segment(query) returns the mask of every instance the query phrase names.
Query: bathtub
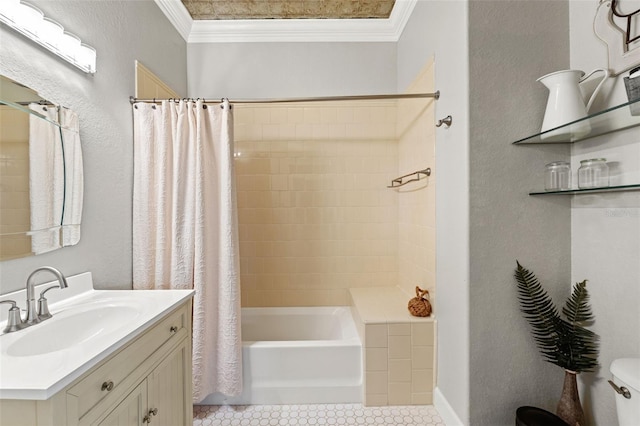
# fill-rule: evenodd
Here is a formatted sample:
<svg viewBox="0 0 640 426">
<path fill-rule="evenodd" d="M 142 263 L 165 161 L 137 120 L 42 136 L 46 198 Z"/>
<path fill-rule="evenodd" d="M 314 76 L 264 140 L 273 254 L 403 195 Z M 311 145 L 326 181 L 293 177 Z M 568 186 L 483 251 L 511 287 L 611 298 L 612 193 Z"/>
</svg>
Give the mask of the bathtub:
<svg viewBox="0 0 640 426">
<path fill-rule="evenodd" d="M 362 401 L 362 347 L 349 307 L 242 308 L 243 395 L 235 397 L 227 397 L 219 393 L 210 395 L 199 403 L 205 405 L 290 404 L 339 403 L 357 403 Z"/>
</svg>

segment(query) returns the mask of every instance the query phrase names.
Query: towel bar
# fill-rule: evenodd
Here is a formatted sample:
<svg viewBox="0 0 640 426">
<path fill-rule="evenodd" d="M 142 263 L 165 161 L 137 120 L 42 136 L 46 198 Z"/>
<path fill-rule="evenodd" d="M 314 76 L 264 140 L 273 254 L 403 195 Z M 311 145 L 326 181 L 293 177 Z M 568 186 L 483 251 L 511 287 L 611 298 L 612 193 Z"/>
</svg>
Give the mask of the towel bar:
<svg viewBox="0 0 640 426">
<path fill-rule="evenodd" d="M 411 182 L 418 181 L 425 178 L 420 175 L 424 175 L 427 177 L 431 175 L 431 168 L 427 168 L 425 169 L 416 171 L 412 173 L 407 174 L 392 180 L 390 186 L 387 186 L 387 188 L 397 188 L 405 185 Z M 404 181 L 404 179 L 412 176 L 416 176 L 408 180 Z"/>
</svg>

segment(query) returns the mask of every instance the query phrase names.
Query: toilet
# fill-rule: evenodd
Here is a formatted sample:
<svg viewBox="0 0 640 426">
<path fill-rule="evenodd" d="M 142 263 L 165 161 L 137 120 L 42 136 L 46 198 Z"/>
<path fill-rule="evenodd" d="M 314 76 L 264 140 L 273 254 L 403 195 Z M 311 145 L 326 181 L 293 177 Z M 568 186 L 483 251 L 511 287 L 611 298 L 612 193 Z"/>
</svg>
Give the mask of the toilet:
<svg viewBox="0 0 640 426">
<path fill-rule="evenodd" d="M 640 358 L 624 358 L 615 360 L 611 363 L 610 370 L 613 376 L 613 381 L 609 380 L 609 383 L 616 392 L 615 396 L 618 422 L 619 426 L 636 426 L 640 425 Z"/>
</svg>

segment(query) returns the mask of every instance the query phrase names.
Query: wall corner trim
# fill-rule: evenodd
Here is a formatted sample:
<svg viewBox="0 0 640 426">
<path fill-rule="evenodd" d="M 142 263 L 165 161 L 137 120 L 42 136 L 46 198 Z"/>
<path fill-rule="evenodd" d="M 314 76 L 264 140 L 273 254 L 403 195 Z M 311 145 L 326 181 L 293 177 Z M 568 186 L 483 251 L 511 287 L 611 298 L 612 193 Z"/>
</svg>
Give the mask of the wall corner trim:
<svg viewBox="0 0 640 426">
<path fill-rule="evenodd" d="M 303 19 L 269 20 L 193 20 L 180 0 L 154 0 L 158 6 L 182 36 L 189 43 L 284 42 L 397 42 L 401 35 L 418 0 L 397 0 L 389 19 Z"/>
</svg>

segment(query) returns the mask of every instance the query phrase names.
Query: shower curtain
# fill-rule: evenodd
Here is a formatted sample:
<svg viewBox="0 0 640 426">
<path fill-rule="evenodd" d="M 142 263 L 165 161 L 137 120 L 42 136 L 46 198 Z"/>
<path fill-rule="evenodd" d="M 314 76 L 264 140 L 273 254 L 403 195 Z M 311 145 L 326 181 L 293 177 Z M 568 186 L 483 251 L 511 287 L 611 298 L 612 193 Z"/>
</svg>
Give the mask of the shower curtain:
<svg viewBox="0 0 640 426">
<path fill-rule="evenodd" d="M 202 101 L 177 103 L 165 101 L 160 105 L 137 103 L 134 108 L 134 188 L 133 211 L 133 273 L 134 289 L 195 289 L 193 316 L 193 401 L 199 402 L 211 393 L 218 392 L 230 396 L 240 395 L 242 388 L 242 374 L 240 320 L 240 293 L 237 215 L 233 166 L 233 118 L 230 104 L 226 101 L 218 105 L 204 105 Z"/>
</svg>

